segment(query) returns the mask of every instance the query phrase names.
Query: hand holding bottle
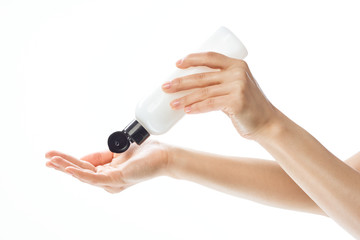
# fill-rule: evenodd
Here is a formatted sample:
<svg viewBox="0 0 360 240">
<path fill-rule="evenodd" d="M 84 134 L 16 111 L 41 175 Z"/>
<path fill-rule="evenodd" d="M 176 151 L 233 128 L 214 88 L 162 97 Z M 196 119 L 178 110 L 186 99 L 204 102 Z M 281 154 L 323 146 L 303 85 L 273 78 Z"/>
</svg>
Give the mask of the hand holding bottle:
<svg viewBox="0 0 360 240">
<path fill-rule="evenodd" d="M 191 67 L 205 66 L 219 71 L 200 73 L 177 78 L 169 82 L 163 84 L 163 90 L 168 93 L 173 93 L 186 90 L 193 90 L 191 93 L 183 97 L 173 100 L 170 104 L 173 109 L 182 109 L 189 114 L 201 113 L 218 110 L 221 110 L 229 116 L 238 132 L 244 137 L 251 138 L 265 126 L 276 118 L 277 111 L 264 95 L 256 81 L 253 77 L 245 61 L 228 57 L 218 53 L 209 52 L 191 54 L 177 62 L 177 67 L 183 69 Z"/>
<path fill-rule="evenodd" d="M 189 93 L 188 91 L 178 91 L 177 93 L 167 94 L 158 86 L 153 92 L 151 92 L 138 103 L 135 112 L 135 119 L 121 131 L 117 131 L 110 135 L 108 139 L 108 144 L 110 151 L 117 153 L 123 152 L 127 150 L 131 143 L 142 144 L 151 134 L 156 135 L 162 134 L 169 130 L 174 125 L 185 115 L 184 111 L 179 110 L 175 111 L 170 107 L 169 103 L 176 99 L 181 98 Z M 220 27 L 208 40 L 204 42 L 200 48 L 200 52 L 217 52 L 236 59 L 244 59 L 247 55 L 247 51 L 245 47 L 242 43 L 231 31 L 224 27 Z M 197 74 L 210 71 L 208 67 L 199 67 L 184 69 L 185 67 L 182 69 L 178 69 L 168 78 L 170 82 L 173 78 L 180 79 L 184 76 Z M 196 63 L 200 66 L 206 66 L 206 64 L 202 64 Z M 163 86 L 171 87 L 170 83 Z M 195 75 L 198 76 L 205 76 L 204 74 L 202 75 Z M 192 86 L 188 86 L 190 90 Z M 206 87 L 204 91 L 208 90 Z"/>
<path fill-rule="evenodd" d="M 109 151 L 95 153 L 85 156 L 81 160 L 57 151 L 51 151 L 46 154 L 46 156 L 49 160 L 45 165 L 70 174 L 81 181 L 96 186 L 100 187 L 111 193 L 117 193 L 137 183 L 166 173 L 168 150 L 166 145 L 150 140 L 139 146 L 134 144 L 125 152 L 121 154 L 115 154 Z"/>
</svg>

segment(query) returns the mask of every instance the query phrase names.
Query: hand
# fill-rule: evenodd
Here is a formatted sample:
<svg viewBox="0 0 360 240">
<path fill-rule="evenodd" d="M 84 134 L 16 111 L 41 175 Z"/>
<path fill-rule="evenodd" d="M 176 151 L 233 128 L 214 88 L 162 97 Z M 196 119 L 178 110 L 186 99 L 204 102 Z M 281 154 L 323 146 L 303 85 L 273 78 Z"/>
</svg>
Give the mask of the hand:
<svg viewBox="0 0 360 240">
<path fill-rule="evenodd" d="M 49 160 L 45 165 L 67 173 L 88 184 L 100 187 L 111 193 L 117 193 L 139 182 L 161 175 L 165 175 L 167 167 L 168 155 L 168 147 L 161 143 L 149 140 L 140 146 L 133 144 L 126 152 L 119 154 L 115 154 L 109 151 L 94 153 L 79 159 L 73 157 L 57 151 L 50 151 L 45 155 Z"/>
<path fill-rule="evenodd" d="M 229 116 L 238 132 L 244 137 L 249 138 L 253 138 L 256 133 L 275 118 L 276 110 L 264 95 L 251 73 L 247 65 L 244 61 L 227 57 L 221 54 L 212 52 L 200 53 L 191 54 L 177 62 L 177 67 L 183 69 L 191 67 L 204 66 L 219 70 L 211 72 L 190 75 L 174 79 L 170 82 L 163 84 L 163 90 L 168 93 L 173 93 L 185 90 L 193 90 L 193 92 L 181 98 L 172 101 L 170 105 L 174 109 L 182 109 L 189 114 L 202 113 L 217 110 L 221 110 Z"/>
</svg>

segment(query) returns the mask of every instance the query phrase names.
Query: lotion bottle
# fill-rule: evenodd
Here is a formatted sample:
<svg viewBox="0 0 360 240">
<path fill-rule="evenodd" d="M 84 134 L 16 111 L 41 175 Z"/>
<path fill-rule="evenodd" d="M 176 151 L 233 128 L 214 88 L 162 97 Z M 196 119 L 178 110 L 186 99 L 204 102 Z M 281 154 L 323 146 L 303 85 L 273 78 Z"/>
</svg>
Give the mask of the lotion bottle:
<svg viewBox="0 0 360 240">
<path fill-rule="evenodd" d="M 111 134 L 108 139 L 109 150 L 115 153 L 120 153 L 126 151 L 130 146 L 130 144 L 134 142 L 139 145 L 145 141 L 151 134 L 158 135 L 165 133 L 181 119 L 185 114 L 184 110 L 173 110 L 170 106 L 171 101 L 186 95 L 190 93 L 190 91 L 185 91 L 169 94 L 164 92 L 160 85 L 156 89 L 138 103 L 135 112 L 135 119 L 126 126 L 123 131 L 118 131 Z M 198 50 L 198 52 L 206 52 L 208 51 L 217 52 L 232 58 L 243 59 L 247 56 L 247 51 L 245 47 L 242 43 L 231 31 L 224 27 L 220 27 Z M 184 76 L 204 72 L 214 71 L 216 70 L 205 67 L 194 67 L 186 69 L 178 69 L 163 82 L 174 80 L 173 79 Z"/>
</svg>

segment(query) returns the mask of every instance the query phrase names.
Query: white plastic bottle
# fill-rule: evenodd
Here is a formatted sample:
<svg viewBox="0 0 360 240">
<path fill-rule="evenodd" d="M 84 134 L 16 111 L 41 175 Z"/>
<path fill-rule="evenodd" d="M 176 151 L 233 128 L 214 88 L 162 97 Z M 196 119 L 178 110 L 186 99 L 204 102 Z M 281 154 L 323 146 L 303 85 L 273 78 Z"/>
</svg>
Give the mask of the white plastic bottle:
<svg viewBox="0 0 360 240">
<path fill-rule="evenodd" d="M 115 132 L 109 136 L 108 143 L 109 149 L 113 152 L 120 153 L 126 151 L 132 142 L 135 142 L 139 145 L 147 139 L 151 134 L 156 135 L 162 134 L 166 132 L 182 118 L 185 114 L 183 110 L 173 110 L 170 106 L 170 102 L 175 99 L 179 98 L 189 93 L 189 91 L 185 91 L 169 94 L 164 92 L 160 85 L 151 93 L 140 101 L 136 108 L 135 115 L 135 119 L 122 131 Z M 197 52 L 204 52 L 208 51 L 217 52 L 233 58 L 244 59 L 247 55 L 247 51 L 242 43 L 231 31 L 224 27 L 220 27 L 201 47 Z M 167 80 L 162 82 L 170 81 L 178 77 L 204 72 L 214 71 L 209 68 L 203 67 L 192 67 L 194 68 L 183 69 L 185 70 L 179 69 L 172 74 Z"/>
</svg>

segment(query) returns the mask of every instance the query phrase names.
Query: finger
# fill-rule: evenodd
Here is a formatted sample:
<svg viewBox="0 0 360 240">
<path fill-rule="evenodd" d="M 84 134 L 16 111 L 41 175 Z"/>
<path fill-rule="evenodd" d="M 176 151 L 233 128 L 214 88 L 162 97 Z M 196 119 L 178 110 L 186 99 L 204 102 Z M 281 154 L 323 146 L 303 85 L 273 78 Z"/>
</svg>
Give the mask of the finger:
<svg viewBox="0 0 360 240">
<path fill-rule="evenodd" d="M 179 91 L 187 90 L 196 88 L 200 88 L 213 85 L 220 84 L 225 77 L 223 72 L 207 72 L 203 73 L 195 74 L 177 78 L 173 80 L 162 85 L 163 88 L 165 92 L 171 93 Z"/>
<path fill-rule="evenodd" d="M 225 69 L 231 65 L 234 59 L 228 57 L 219 53 L 213 52 L 204 52 L 200 53 L 196 53 L 190 54 L 176 63 L 177 67 L 183 69 L 191 67 L 204 66 L 206 66 L 215 69 Z"/>
<path fill-rule="evenodd" d="M 58 169 L 58 167 L 53 164 L 49 161 L 47 161 L 46 164 L 46 166 L 51 168 Z"/>
<path fill-rule="evenodd" d="M 82 181 L 92 185 L 100 186 L 106 184 L 110 181 L 109 177 L 101 173 L 96 173 L 86 169 L 82 169 L 73 167 L 69 166 L 71 167 L 66 167 L 65 170 L 68 173 Z"/>
<path fill-rule="evenodd" d="M 170 103 L 170 106 L 174 109 L 180 109 L 193 104 L 197 102 L 200 102 L 206 100 L 206 99 L 215 97 L 229 94 L 230 93 L 232 89 L 230 85 L 222 84 L 223 85 L 218 85 L 202 88 L 195 91 L 179 99 L 176 99 Z"/>
<path fill-rule="evenodd" d="M 228 100 L 227 96 L 221 96 L 217 97 L 209 98 L 203 101 L 195 103 L 189 106 L 185 107 L 184 111 L 188 114 L 193 114 L 202 113 L 219 110 L 223 110 L 228 101 Z"/>
<path fill-rule="evenodd" d="M 51 158 L 55 156 L 59 156 L 64 159 L 65 159 L 70 162 L 82 168 L 93 170 L 95 169 L 93 165 L 91 163 L 84 161 L 81 160 L 71 156 L 58 151 L 51 151 L 45 154 L 46 158 Z"/>
<path fill-rule="evenodd" d="M 112 152 L 108 151 L 102 151 L 104 152 L 99 152 L 90 154 L 83 157 L 81 159 L 90 163 L 95 166 L 107 164 L 107 163 L 111 162 L 114 156 Z"/>
<path fill-rule="evenodd" d="M 50 163 L 56 166 L 58 171 L 59 170 L 65 172 L 65 168 L 70 166 L 76 168 L 81 168 L 80 166 L 76 165 L 73 163 L 59 156 L 55 156 L 50 159 Z M 88 170 L 94 171 L 95 169 L 95 167 L 93 166 L 91 167 L 93 168 Z"/>
</svg>

